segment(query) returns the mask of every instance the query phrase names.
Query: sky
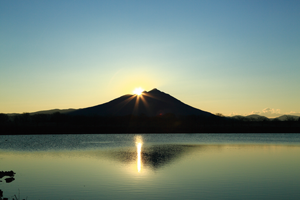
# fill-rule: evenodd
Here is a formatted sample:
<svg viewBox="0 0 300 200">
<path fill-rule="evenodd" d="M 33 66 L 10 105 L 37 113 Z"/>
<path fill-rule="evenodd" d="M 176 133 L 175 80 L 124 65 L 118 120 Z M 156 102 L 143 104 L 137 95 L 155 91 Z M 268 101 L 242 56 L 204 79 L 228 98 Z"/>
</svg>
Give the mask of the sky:
<svg viewBox="0 0 300 200">
<path fill-rule="evenodd" d="M 83 108 L 105 103 L 124 94 L 130 94 L 137 87 L 141 87 L 147 91 L 156 88 L 196 108 L 213 113 L 221 113 L 227 116 L 257 114 L 269 117 L 274 117 L 286 114 L 300 115 L 300 11 L 300 1 L 296 0 L 225 0 L 203 0 L 199 1 L 167 0 L 162 1 L 150 0 L 115 0 L 109 1 L 45 0 L 43 1 L 0 1 L 0 113 L 20 113 L 54 109 Z"/>
</svg>

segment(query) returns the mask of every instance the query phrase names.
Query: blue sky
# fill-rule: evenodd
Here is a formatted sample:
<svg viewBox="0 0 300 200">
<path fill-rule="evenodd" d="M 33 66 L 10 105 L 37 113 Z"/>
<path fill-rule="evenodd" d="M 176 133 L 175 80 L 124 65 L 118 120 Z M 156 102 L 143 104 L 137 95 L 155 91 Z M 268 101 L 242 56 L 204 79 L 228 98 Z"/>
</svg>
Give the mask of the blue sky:
<svg viewBox="0 0 300 200">
<path fill-rule="evenodd" d="M 300 73 L 300 1 L 213 1 L 102 1 L 55 1 L 0 1 L 0 113 L 27 112 L 57 108 L 61 109 L 86 107 L 103 103 L 125 94 L 131 93 L 136 86 L 149 90 L 156 88 L 169 94 L 194 107 L 214 113 L 247 115 L 253 112 L 270 117 L 288 113 L 300 113 L 299 77 Z"/>
</svg>

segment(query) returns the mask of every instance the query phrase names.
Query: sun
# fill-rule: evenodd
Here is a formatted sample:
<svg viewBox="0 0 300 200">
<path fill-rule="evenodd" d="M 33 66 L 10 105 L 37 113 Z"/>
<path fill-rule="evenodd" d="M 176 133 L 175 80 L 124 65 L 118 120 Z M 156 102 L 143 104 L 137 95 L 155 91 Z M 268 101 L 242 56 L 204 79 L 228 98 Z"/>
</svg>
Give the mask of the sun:
<svg viewBox="0 0 300 200">
<path fill-rule="evenodd" d="M 143 90 L 140 86 L 139 88 L 135 88 L 133 92 L 133 94 L 138 95 L 138 96 L 142 94 L 144 90 L 144 88 Z"/>
</svg>

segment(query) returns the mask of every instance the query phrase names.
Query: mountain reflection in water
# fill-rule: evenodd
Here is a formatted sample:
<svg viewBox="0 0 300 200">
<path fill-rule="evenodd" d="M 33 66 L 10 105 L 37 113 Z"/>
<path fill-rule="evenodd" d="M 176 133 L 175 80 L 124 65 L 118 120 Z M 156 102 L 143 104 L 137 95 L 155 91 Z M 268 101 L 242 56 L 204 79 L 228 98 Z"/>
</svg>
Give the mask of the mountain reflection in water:
<svg viewBox="0 0 300 200">
<path fill-rule="evenodd" d="M 157 145 L 142 147 L 141 143 L 137 143 L 136 152 L 131 149 L 123 149 L 107 151 L 103 152 L 102 155 L 108 158 L 121 162 L 128 164 L 134 161 L 138 162 L 137 163 L 137 167 L 138 171 L 141 171 L 142 166 L 146 166 L 151 168 L 152 170 L 156 170 L 168 164 L 170 164 L 176 160 L 186 155 L 190 154 L 194 150 L 204 147 L 200 145 L 187 145 L 173 144 Z"/>
<path fill-rule="evenodd" d="M 144 166 L 148 167 L 153 170 L 156 170 L 166 165 L 171 163 L 180 158 L 191 153 L 193 151 L 200 148 L 205 147 L 202 145 L 192 145 L 170 144 L 148 145 L 143 143 L 143 137 L 139 135 L 134 137 L 136 149 L 131 147 L 123 148 L 115 148 L 110 150 L 106 150 L 97 152 L 94 152 L 97 156 L 104 157 L 126 164 L 129 164 L 136 161 L 136 167 L 138 172 L 142 172 L 141 171 Z"/>
</svg>

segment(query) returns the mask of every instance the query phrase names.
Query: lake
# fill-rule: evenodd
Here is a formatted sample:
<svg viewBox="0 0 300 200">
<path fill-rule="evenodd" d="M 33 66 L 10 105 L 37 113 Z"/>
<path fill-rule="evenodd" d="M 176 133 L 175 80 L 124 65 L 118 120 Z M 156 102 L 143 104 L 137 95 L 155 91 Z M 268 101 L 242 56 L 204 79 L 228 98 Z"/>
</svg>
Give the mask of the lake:
<svg viewBox="0 0 300 200">
<path fill-rule="evenodd" d="M 119 199 L 205 199 L 209 200 L 232 199 L 273 199 L 300 199 L 300 134 L 87 134 L 85 135 L 38 135 L 0 136 L 0 171 L 7 171 L 14 170 L 16 179 L 10 183 L 5 183 L 5 177 L 1 179 L 0 188 L 3 192 L 3 196 L 10 199 L 14 195 L 31 200 L 48 200 Z"/>
</svg>

